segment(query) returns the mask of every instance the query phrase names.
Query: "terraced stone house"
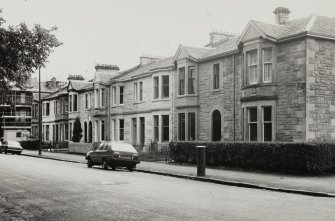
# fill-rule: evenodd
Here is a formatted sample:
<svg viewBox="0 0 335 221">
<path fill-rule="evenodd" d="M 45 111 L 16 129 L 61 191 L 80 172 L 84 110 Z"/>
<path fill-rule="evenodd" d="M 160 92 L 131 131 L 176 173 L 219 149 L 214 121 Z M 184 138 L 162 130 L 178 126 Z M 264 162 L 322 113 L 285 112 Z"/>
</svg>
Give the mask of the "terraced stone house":
<svg viewBox="0 0 335 221">
<path fill-rule="evenodd" d="M 290 11 L 286 8 L 279 7 L 274 10 L 274 23 L 268 24 L 251 20 L 239 36 L 231 34 L 214 32 L 210 33 L 210 41 L 205 47 L 193 47 L 180 45 L 175 54 L 169 58 L 141 57 L 139 65 L 124 71 L 113 70 L 104 74 L 96 74 L 93 81 L 80 89 L 69 85 L 68 90 L 69 96 L 78 96 L 78 111 L 76 116 L 80 116 L 84 131 L 82 142 L 112 140 L 129 142 L 139 147 L 147 147 L 154 143 L 165 146 L 170 140 L 187 141 L 257 141 L 261 142 L 276 141 L 292 142 L 301 141 L 335 141 L 335 19 L 317 15 L 312 15 L 301 19 L 289 20 Z"/>
</svg>

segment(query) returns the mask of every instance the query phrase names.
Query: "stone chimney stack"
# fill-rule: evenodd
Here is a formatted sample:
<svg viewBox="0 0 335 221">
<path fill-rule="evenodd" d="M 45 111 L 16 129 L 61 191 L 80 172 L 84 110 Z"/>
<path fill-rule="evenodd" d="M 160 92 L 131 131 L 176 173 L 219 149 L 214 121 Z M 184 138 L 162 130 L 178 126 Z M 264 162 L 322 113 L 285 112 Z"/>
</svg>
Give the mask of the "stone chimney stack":
<svg viewBox="0 0 335 221">
<path fill-rule="evenodd" d="M 226 32 L 213 31 L 209 33 L 210 40 L 209 38 L 209 44 L 206 46 L 214 47 L 217 43 L 221 41 L 235 36 L 236 35 Z"/>
<path fill-rule="evenodd" d="M 120 70 L 118 66 L 117 65 L 101 64 L 97 64 L 95 67 L 96 73 L 106 73 L 110 74 L 118 72 Z"/>
<path fill-rule="evenodd" d="M 288 8 L 282 7 L 277 7 L 274 11 L 273 13 L 275 14 L 275 23 L 279 25 L 282 25 L 289 21 L 289 17 L 290 11 Z"/>
<path fill-rule="evenodd" d="M 148 55 L 144 55 L 140 57 L 140 65 L 142 66 L 152 63 L 152 62 L 160 60 L 161 58 L 156 56 Z"/>
</svg>

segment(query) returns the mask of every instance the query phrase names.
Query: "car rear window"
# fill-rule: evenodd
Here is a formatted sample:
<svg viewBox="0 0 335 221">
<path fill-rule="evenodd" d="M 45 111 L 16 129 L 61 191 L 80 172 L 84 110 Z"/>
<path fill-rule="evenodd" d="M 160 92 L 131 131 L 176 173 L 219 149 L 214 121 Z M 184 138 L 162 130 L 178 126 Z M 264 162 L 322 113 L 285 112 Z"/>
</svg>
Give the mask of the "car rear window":
<svg viewBox="0 0 335 221">
<path fill-rule="evenodd" d="M 113 151 L 121 151 L 128 152 L 137 153 L 136 149 L 130 144 L 126 143 L 111 143 L 111 147 Z"/>
<path fill-rule="evenodd" d="M 20 146 L 19 142 L 13 141 L 8 141 L 8 145 L 15 146 Z"/>
</svg>

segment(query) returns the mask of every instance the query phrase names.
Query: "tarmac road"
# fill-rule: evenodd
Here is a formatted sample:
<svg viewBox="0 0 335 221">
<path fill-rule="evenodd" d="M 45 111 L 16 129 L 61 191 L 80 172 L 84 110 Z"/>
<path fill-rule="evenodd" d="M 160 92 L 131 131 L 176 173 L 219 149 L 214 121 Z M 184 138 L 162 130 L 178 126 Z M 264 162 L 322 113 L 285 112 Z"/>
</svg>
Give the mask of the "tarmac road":
<svg viewBox="0 0 335 221">
<path fill-rule="evenodd" d="M 14 155 L 9 155 L 0 154 L 0 220 L 59 220 L 334 220 L 335 214 L 335 198 L 328 198 L 314 197 L 260 190 L 220 185 L 135 172 L 103 170 L 98 167 L 88 169 L 85 165 L 80 164 Z"/>
</svg>

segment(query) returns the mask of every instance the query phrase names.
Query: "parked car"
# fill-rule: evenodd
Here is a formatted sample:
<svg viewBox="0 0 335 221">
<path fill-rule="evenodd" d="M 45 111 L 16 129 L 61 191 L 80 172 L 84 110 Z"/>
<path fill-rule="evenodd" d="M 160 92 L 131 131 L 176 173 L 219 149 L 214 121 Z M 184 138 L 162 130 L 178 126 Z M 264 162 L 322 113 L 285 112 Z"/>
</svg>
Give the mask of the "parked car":
<svg viewBox="0 0 335 221">
<path fill-rule="evenodd" d="M 114 171 L 118 166 L 123 167 L 127 167 L 128 171 L 133 171 L 134 168 L 136 168 L 136 164 L 140 163 L 139 157 L 138 153 L 134 147 L 130 144 L 122 142 L 104 142 L 99 145 L 96 149 L 87 153 L 86 158 L 88 167 L 91 167 L 95 165 L 101 165 L 103 169 L 108 169 L 110 166 Z"/>
<path fill-rule="evenodd" d="M 23 149 L 20 144 L 19 142 L 15 141 L 4 141 L 0 142 L 2 143 L 0 147 L 0 153 L 2 153 L 4 152 L 5 154 L 10 153 L 14 154 L 18 154 L 18 155 L 22 153 Z"/>
</svg>

